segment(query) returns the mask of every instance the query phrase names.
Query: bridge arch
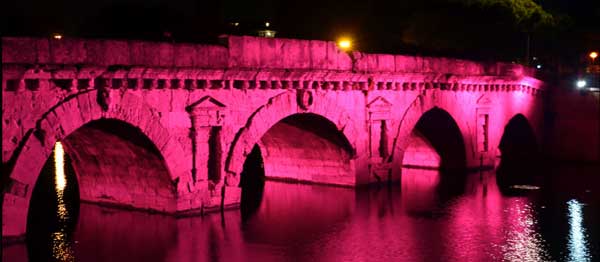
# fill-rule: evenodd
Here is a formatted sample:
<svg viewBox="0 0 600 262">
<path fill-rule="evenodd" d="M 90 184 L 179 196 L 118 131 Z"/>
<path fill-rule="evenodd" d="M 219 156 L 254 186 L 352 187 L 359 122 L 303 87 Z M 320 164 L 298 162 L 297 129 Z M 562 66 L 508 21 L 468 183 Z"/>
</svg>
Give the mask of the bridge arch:
<svg viewBox="0 0 600 262">
<path fill-rule="evenodd" d="M 446 111 L 438 107 L 434 107 L 423 114 L 416 123 L 407 142 L 404 152 L 402 165 L 407 166 L 420 168 L 460 170 L 466 168 L 466 157 L 464 141 L 461 132 L 452 116 Z"/>
<path fill-rule="evenodd" d="M 529 120 L 525 115 L 518 113 L 508 120 L 504 127 L 504 130 L 499 143 L 498 148 L 500 150 L 502 158 L 513 158 L 523 156 L 527 154 L 537 153 L 538 147 L 537 139 L 533 128 Z"/>
<path fill-rule="evenodd" d="M 241 128 L 231 146 L 226 164 L 227 178 L 227 186 L 237 186 L 247 157 L 252 152 L 255 145 L 259 145 L 260 150 L 263 154 L 268 176 L 269 161 L 273 161 L 273 157 L 283 157 L 285 153 L 274 145 L 279 144 L 292 150 L 304 150 L 308 153 L 317 151 L 309 146 L 316 146 L 316 144 L 306 143 L 308 146 L 301 147 L 285 138 L 287 133 L 298 135 L 297 139 L 318 139 L 323 150 L 328 150 L 332 152 L 341 148 L 347 154 L 343 156 L 347 162 L 346 171 L 343 179 L 338 178 L 334 179 L 316 175 L 311 178 L 303 177 L 280 177 L 283 179 L 302 180 L 319 183 L 342 184 L 352 185 L 355 181 L 354 160 L 356 153 L 356 147 L 357 129 L 356 125 L 348 113 L 331 97 L 331 93 L 314 93 L 313 98 L 313 106 L 306 109 L 296 103 L 297 96 L 295 91 L 289 91 L 278 95 L 270 99 L 268 103 L 257 109 L 248 120 L 245 126 Z M 291 151 L 287 151 L 293 159 Z M 322 165 L 329 165 L 323 162 Z M 352 174 L 350 178 L 347 174 Z"/>
<path fill-rule="evenodd" d="M 415 143 L 415 139 L 419 140 L 423 143 L 431 143 L 417 128 L 420 121 L 425 125 L 431 125 L 423 122 L 423 117 L 441 120 L 448 124 L 452 124 L 451 130 L 454 141 L 452 148 L 448 148 L 450 151 L 461 154 L 459 158 L 450 161 L 450 169 L 467 168 L 470 155 L 473 155 L 471 136 L 468 126 L 465 121 L 470 115 L 469 108 L 463 108 L 461 103 L 455 96 L 451 96 L 438 92 L 434 90 L 429 93 L 424 92 L 416 97 L 409 105 L 406 110 L 396 117 L 399 121 L 396 126 L 396 133 L 393 142 L 392 148 L 393 174 L 397 175 L 401 174 L 401 169 L 404 163 L 406 150 L 410 150 L 411 143 Z M 435 149 L 435 145 L 430 145 L 432 150 Z M 440 156 L 439 162 L 443 160 L 443 156 Z M 434 168 L 439 168 L 440 163 Z M 456 148 L 460 145 L 463 148 Z"/>
<path fill-rule="evenodd" d="M 97 202 L 165 212 L 174 212 L 176 207 L 175 197 L 176 191 L 173 181 L 179 177 L 185 180 L 182 171 L 175 169 L 181 161 L 176 156 L 185 155 L 179 143 L 171 139 L 167 129 L 161 125 L 160 120 L 156 112 L 141 99 L 133 94 L 114 91 L 110 94 L 111 103 L 104 112 L 97 102 L 97 91 L 93 90 L 69 97 L 55 106 L 38 120 L 36 129 L 24 138 L 23 146 L 16 159 L 10 175 L 11 186 L 8 192 L 3 195 L 3 230 L 7 236 L 17 236 L 25 233 L 28 213 L 30 208 L 31 197 L 43 166 L 51 155 L 57 141 L 63 142 L 66 151 L 73 159 L 73 167 L 77 173 L 90 172 L 96 175 L 83 178 L 78 174 L 78 181 L 82 199 Z M 96 176 L 107 171 L 108 165 L 119 163 L 127 165 L 116 165 L 128 170 L 122 170 L 121 175 L 134 175 L 136 179 L 141 181 L 139 188 L 135 189 L 123 179 L 107 179 Z M 158 168 L 156 174 L 150 175 L 137 171 L 143 164 Z M 98 162 L 97 154 L 111 155 Z M 133 193 L 141 195 L 148 193 L 146 198 L 133 198 Z M 121 186 L 109 187 L 111 182 L 118 182 Z M 126 157 L 119 150 L 128 151 L 130 157 Z M 106 185 L 91 189 L 92 184 Z M 128 194 L 126 187 L 134 192 Z M 143 156 L 134 156 L 143 152 Z M 148 196 L 150 191 L 155 196 Z"/>
<path fill-rule="evenodd" d="M 506 122 L 502 135 L 499 142 L 498 149 L 500 152 L 500 162 L 497 171 L 497 181 L 502 188 L 512 185 L 519 184 L 537 184 L 540 178 L 538 174 L 539 164 L 539 147 L 537 137 L 529 119 L 521 113 L 517 113 Z"/>
</svg>

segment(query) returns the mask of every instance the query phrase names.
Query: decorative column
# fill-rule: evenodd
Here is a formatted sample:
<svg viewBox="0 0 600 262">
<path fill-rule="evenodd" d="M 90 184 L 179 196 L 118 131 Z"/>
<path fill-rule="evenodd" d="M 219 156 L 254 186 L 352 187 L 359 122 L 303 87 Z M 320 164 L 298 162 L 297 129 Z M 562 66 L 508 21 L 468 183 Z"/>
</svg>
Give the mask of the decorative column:
<svg viewBox="0 0 600 262">
<path fill-rule="evenodd" d="M 207 180 L 211 181 L 213 185 L 219 183 L 221 179 L 221 161 L 222 157 L 221 132 L 225 120 L 226 112 L 226 106 L 217 100 L 209 96 L 206 96 L 186 108 L 190 116 L 191 121 L 190 136 L 192 143 L 192 156 L 193 160 L 192 167 L 192 177 L 193 183 Z"/>
<path fill-rule="evenodd" d="M 476 144 L 475 149 L 479 159 L 478 167 L 481 168 L 485 167 L 494 166 L 494 156 L 492 151 L 489 130 L 490 132 L 490 126 L 491 120 L 490 115 L 492 103 L 491 99 L 484 95 L 478 99 L 477 103 L 476 114 L 476 125 L 475 136 Z"/>
<path fill-rule="evenodd" d="M 389 159 L 390 154 L 389 143 L 389 135 L 388 128 L 391 123 L 391 115 L 390 113 L 392 104 L 383 97 L 379 96 L 370 102 L 367 106 L 367 119 L 368 123 L 369 143 L 368 148 L 369 160 L 368 162 L 370 175 L 380 182 L 391 180 L 391 170 L 392 165 Z"/>
</svg>

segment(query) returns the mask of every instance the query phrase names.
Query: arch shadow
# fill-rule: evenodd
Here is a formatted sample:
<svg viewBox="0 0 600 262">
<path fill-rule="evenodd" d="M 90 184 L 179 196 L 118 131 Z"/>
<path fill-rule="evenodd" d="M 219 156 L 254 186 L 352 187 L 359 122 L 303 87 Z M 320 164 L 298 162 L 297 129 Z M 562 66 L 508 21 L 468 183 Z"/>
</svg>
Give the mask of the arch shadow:
<svg viewBox="0 0 600 262">
<path fill-rule="evenodd" d="M 438 170 L 439 182 L 436 187 L 437 191 L 442 195 L 452 195 L 461 193 L 464 188 L 467 173 L 466 164 L 466 146 L 461 131 L 452 116 L 446 111 L 438 107 L 435 107 L 422 114 L 414 127 L 411 135 L 408 139 L 413 141 L 408 142 L 403 154 L 402 165 L 403 168 L 428 169 Z"/>
<path fill-rule="evenodd" d="M 539 185 L 541 177 L 539 173 L 541 159 L 536 137 L 528 119 L 523 114 L 517 114 L 509 120 L 505 127 L 498 147 L 500 151 L 501 155 L 500 163 L 496 171 L 496 178 L 501 190 L 505 192 L 515 185 Z"/>
<path fill-rule="evenodd" d="M 78 180 L 73 166 L 71 157 L 62 150 L 59 150 L 55 147 L 52 152 L 52 156 L 47 159 L 37 180 L 33 189 L 28 212 L 27 213 L 27 225 L 25 238 L 27 245 L 28 256 L 31 261 L 42 261 L 47 260 L 55 255 L 58 251 L 67 254 L 61 258 L 71 258 L 73 235 L 79 219 L 80 199 Z M 59 177 L 57 169 L 64 169 L 64 187 L 59 188 L 57 184 Z M 56 158 L 56 154 L 62 154 L 64 161 L 58 164 Z"/>
<path fill-rule="evenodd" d="M 452 119 L 451 124 L 440 128 L 447 129 L 451 129 L 456 137 L 455 141 L 463 141 L 463 149 L 458 149 L 460 152 L 460 157 L 452 156 L 453 160 L 444 159 L 444 167 L 455 166 L 460 168 L 443 168 L 449 171 L 459 170 L 462 174 L 462 163 L 469 164 L 469 157 L 473 153 L 470 129 L 464 110 L 464 106 L 460 104 L 465 102 L 460 100 L 455 96 L 449 96 L 445 93 L 434 89 L 422 91 L 408 106 L 404 111 L 400 110 L 396 118 L 400 120 L 395 125 L 396 130 L 394 135 L 392 147 L 392 152 L 390 160 L 393 162 L 392 170 L 392 174 L 397 180 L 401 180 L 402 168 L 404 164 L 404 156 L 412 141 L 411 137 L 418 135 L 422 135 L 415 128 L 424 115 L 431 110 L 437 111 L 442 110 L 448 119 Z M 464 151 L 465 160 L 461 159 Z M 431 114 L 435 116 L 441 114 Z M 431 125 L 430 123 L 424 125 Z"/>
<path fill-rule="evenodd" d="M 352 148 L 349 142 L 333 123 L 324 117 L 313 113 L 298 113 L 289 116 L 276 123 L 262 136 L 245 159 L 239 185 L 242 189 L 241 210 L 243 220 L 249 218 L 260 206 L 266 180 L 271 180 L 296 183 L 333 184 L 353 181 L 354 175 L 351 164 Z"/>
<path fill-rule="evenodd" d="M 52 156 L 48 158 L 37 180 L 31 196 L 28 212 L 26 238 L 31 250 L 30 255 L 46 257 L 52 255 L 52 250 L 45 250 L 57 242 L 57 234 L 67 244 L 77 222 L 80 201 L 113 207 L 154 210 L 155 211 L 174 210 L 176 194 L 163 158 L 154 144 L 138 129 L 120 120 L 109 119 L 93 120 L 80 127 L 66 137 L 54 148 Z M 65 161 L 58 162 L 61 153 Z"/>
<path fill-rule="evenodd" d="M 287 91 L 271 98 L 268 103 L 258 108 L 250 117 L 245 126 L 240 129 L 230 147 L 225 166 L 228 173 L 225 182 L 227 186 L 239 186 L 239 175 L 243 170 L 243 164 L 254 147 L 272 128 L 281 129 L 280 122 L 286 125 L 288 130 L 298 130 L 305 126 L 317 127 L 316 129 L 306 128 L 304 130 L 329 140 L 349 150 L 350 154 L 350 161 L 353 162 L 356 151 L 351 139 L 355 138 L 357 133 L 356 125 L 348 113 L 325 93 L 317 93 L 313 95 L 314 105 L 308 109 L 304 109 L 293 102 L 297 99 L 296 93 Z M 321 127 L 334 132 L 329 133 L 319 132 Z M 343 183 L 354 184 L 355 179 Z M 271 152 L 262 151 L 263 157 Z M 276 136 L 272 139 L 281 139 Z M 295 118 L 288 118 L 295 115 Z"/>
<path fill-rule="evenodd" d="M 264 191 L 265 177 L 264 162 L 260 148 L 257 143 L 253 148 L 251 152 L 247 157 L 244 163 L 243 170 L 240 176 L 240 187 L 242 187 L 240 208 L 242 220 L 245 221 L 258 211 L 262 201 Z"/>
<path fill-rule="evenodd" d="M 450 114 L 444 110 L 436 107 L 424 113 L 415 126 L 413 132 L 416 132 L 424 137 L 438 154 L 440 157 L 439 169 L 448 171 L 455 170 L 461 170 L 465 169 L 466 163 L 466 153 L 464 140 L 458 126 Z"/>
</svg>

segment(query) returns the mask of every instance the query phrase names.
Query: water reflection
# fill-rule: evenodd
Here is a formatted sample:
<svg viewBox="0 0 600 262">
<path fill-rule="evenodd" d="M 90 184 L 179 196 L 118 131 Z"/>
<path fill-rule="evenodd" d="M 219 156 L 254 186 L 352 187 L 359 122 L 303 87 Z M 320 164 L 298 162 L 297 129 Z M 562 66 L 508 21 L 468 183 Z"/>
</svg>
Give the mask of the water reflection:
<svg viewBox="0 0 600 262">
<path fill-rule="evenodd" d="M 73 237 L 77 242 L 75 246 L 75 254 L 78 261 L 94 262 L 107 261 L 167 261 L 170 251 L 174 250 L 176 246 L 184 245 L 192 240 L 192 236 L 203 234 L 206 229 L 202 227 L 196 228 L 203 231 L 188 232 L 178 231 L 177 220 L 173 217 L 142 212 L 119 210 L 88 204 L 82 204 L 79 221 Z M 178 235 L 185 235 L 187 238 L 178 238 Z"/>
<path fill-rule="evenodd" d="M 63 193 L 66 186 L 66 182 L 65 169 L 64 159 L 65 153 L 61 142 L 56 142 L 54 150 L 55 173 L 55 186 L 57 194 L 61 197 Z"/>
<path fill-rule="evenodd" d="M 508 199 L 509 204 L 506 210 L 506 229 L 507 238 L 506 242 L 502 247 L 503 257 L 505 261 L 553 261 L 547 251 L 547 247 L 545 241 L 537 231 L 537 224 L 532 205 L 527 199 Z"/>
<path fill-rule="evenodd" d="M 75 259 L 70 241 L 67 238 L 67 234 L 64 232 L 53 232 L 52 235 L 52 250 L 53 258 L 57 261 L 75 261 Z"/>
<path fill-rule="evenodd" d="M 61 142 L 56 142 L 54 150 L 55 174 L 55 186 L 57 202 L 57 212 L 59 231 L 51 233 L 52 245 L 52 250 L 53 258 L 59 261 L 75 261 L 71 243 L 67 237 L 68 232 L 66 232 L 67 228 L 66 223 L 69 218 L 69 214 L 64 198 L 64 190 L 66 186 L 65 165 L 64 159 L 65 153 Z"/>
<path fill-rule="evenodd" d="M 588 245 L 586 238 L 586 231 L 583 225 L 583 204 L 574 199 L 567 202 L 568 208 L 569 223 L 570 227 L 568 242 L 569 256 L 569 261 L 591 261 L 590 255 L 587 247 Z"/>
<path fill-rule="evenodd" d="M 75 253 L 73 245 L 72 232 L 78 216 L 72 215 L 77 213 L 78 209 L 74 207 L 73 198 L 73 185 L 68 184 L 68 177 L 67 173 L 73 171 L 67 169 L 66 156 L 63 146 L 61 142 L 56 142 L 54 147 L 52 156 L 46 163 L 34 190 L 32 197 L 28 222 L 28 233 L 27 238 L 30 261 L 75 261 Z"/>
<path fill-rule="evenodd" d="M 255 211 L 247 216 L 240 211 L 232 211 L 200 217 L 176 218 L 161 215 L 111 209 L 82 203 L 79 221 L 74 234 L 64 231 L 68 235 L 56 235 L 52 242 L 57 251 L 52 253 L 54 260 L 103 261 L 371 261 L 550 261 L 558 258 L 573 261 L 592 261 L 597 251 L 590 249 L 591 235 L 586 231 L 594 217 L 584 220 L 583 204 L 574 200 L 567 204 L 547 205 L 546 209 L 555 208 L 552 212 L 543 213 L 535 192 L 518 197 L 502 195 L 497 185 L 493 172 L 469 175 L 463 178 L 430 170 L 403 170 L 401 186 L 357 189 L 282 183 L 267 181 L 260 193 L 262 197 Z M 461 187 L 452 194 L 447 193 L 453 179 L 465 179 Z M 5 261 L 19 261 L 18 252 L 12 252 Z M 571 228 L 567 236 L 554 228 L 562 226 Z M 544 229 L 540 221 L 551 219 L 550 230 Z M 563 216 L 568 224 L 553 220 L 555 216 Z M 568 259 L 557 254 L 568 254 Z"/>
</svg>

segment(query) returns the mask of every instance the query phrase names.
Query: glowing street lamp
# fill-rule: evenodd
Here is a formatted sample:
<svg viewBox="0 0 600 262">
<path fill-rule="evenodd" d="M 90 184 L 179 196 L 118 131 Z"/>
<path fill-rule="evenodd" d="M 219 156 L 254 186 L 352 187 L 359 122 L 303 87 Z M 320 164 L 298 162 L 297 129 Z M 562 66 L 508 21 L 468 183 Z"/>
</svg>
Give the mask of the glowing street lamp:
<svg viewBox="0 0 600 262">
<path fill-rule="evenodd" d="M 52 38 L 56 40 L 61 40 L 63 36 L 61 34 L 57 33 L 56 33 L 52 35 Z"/>
<path fill-rule="evenodd" d="M 582 89 L 580 88 L 584 88 L 587 84 L 588 83 L 584 80 L 578 80 L 576 83 L 577 88 Z"/>
<path fill-rule="evenodd" d="M 592 60 L 592 64 L 594 64 L 595 60 L 598 56 L 598 52 L 593 51 L 589 53 L 589 56 Z"/>
<path fill-rule="evenodd" d="M 338 47 L 344 51 L 347 51 L 351 49 L 352 47 L 352 43 L 350 39 L 346 38 L 341 38 L 343 39 L 339 39 L 337 43 Z"/>
</svg>

